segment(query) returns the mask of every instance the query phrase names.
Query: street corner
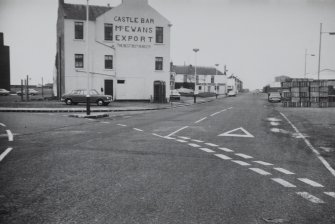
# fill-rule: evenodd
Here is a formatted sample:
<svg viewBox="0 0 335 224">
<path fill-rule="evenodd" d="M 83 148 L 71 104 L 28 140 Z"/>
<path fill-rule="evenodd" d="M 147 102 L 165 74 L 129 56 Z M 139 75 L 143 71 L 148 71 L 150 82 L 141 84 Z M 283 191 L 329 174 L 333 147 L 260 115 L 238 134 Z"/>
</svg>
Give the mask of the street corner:
<svg viewBox="0 0 335 224">
<path fill-rule="evenodd" d="M 79 118 L 86 118 L 95 119 L 109 117 L 109 114 L 105 113 L 96 113 L 88 115 L 84 113 L 82 114 L 72 114 L 68 115 L 68 117 Z"/>
</svg>

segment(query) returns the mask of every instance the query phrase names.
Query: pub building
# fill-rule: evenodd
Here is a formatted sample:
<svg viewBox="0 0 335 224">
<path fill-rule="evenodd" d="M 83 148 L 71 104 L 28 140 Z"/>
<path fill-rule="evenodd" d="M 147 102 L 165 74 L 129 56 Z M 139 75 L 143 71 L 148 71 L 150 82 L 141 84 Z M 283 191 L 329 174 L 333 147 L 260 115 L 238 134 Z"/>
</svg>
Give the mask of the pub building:
<svg viewBox="0 0 335 224">
<path fill-rule="evenodd" d="M 164 98 L 159 100 L 164 101 L 169 97 L 170 89 L 169 83 L 170 79 L 170 22 L 149 5 L 147 0 L 122 0 L 121 4 L 115 7 L 89 5 L 88 43 L 87 47 L 86 5 L 68 4 L 63 0 L 59 0 L 57 27 L 57 50 L 54 80 L 55 85 L 54 92 L 58 96 L 76 89 L 95 89 L 104 94 L 112 95 L 114 100 L 153 100 L 159 97 Z"/>
</svg>

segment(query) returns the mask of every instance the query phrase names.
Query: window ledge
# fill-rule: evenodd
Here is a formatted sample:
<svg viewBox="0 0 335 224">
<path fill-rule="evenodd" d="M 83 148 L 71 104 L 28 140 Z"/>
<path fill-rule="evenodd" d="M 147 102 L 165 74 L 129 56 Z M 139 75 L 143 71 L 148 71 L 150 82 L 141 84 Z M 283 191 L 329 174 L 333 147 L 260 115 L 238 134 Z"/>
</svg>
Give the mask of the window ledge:
<svg viewBox="0 0 335 224">
<path fill-rule="evenodd" d="M 73 39 L 73 41 L 80 41 L 84 42 L 86 40 L 84 39 Z"/>
<path fill-rule="evenodd" d="M 154 45 L 158 46 L 165 45 L 165 43 L 155 43 Z"/>
<path fill-rule="evenodd" d="M 161 73 L 166 71 L 162 70 L 154 70 L 154 72 L 161 72 Z"/>
</svg>

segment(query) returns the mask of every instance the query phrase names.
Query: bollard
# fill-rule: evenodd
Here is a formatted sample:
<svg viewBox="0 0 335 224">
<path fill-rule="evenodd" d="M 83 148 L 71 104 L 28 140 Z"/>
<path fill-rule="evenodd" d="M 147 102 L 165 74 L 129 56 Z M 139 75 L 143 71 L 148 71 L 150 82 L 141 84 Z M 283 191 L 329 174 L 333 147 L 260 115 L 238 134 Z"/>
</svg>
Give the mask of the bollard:
<svg viewBox="0 0 335 224">
<path fill-rule="evenodd" d="M 86 114 L 89 115 L 90 115 L 90 111 L 91 113 L 90 108 L 90 97 L 88 94 L 86 97 Z"/>
</svg>

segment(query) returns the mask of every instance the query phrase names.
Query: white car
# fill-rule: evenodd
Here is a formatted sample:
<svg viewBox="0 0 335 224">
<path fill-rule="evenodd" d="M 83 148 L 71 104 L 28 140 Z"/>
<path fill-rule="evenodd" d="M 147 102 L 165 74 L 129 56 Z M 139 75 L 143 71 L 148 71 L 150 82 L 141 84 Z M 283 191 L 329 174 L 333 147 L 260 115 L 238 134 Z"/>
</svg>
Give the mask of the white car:
<svg viewBox="0 0 335 224">
<path fill-rule="evenodd" d="M 30 89 L 29 87 L 28 94 L 29 95 L 37 95 L 39 92 L 37 90 L 33 89 Z M 20 95 L 18 96 L 22 95 L 21 89 L 20 91 L 17 91 L 17 95 Z M 26 89 L 23 89 L 23 95 L 27 94 L 26 93 Z"/>
<path fill-rule="evenodd" d="M 180 96 L 181 96 L 179 92 L 175 89 L 173 90 L 171 90 L 170 98 L 170 102 L 172 100 L 180 100 Z"/>
<path fill-rule="evenodd" d="M 231 91 L 228 92 L 228 96 L 236 96 L 236 91 L 231 90 Z"/>
<path fill-rule="evenodd" d="M 10 92 L 11 91 L 9 91 L 5 89 L 0 89 L 0 95 L 4 96 L 8 96 Z"/>
</svg>

